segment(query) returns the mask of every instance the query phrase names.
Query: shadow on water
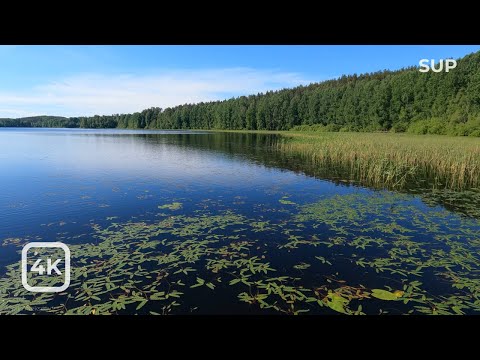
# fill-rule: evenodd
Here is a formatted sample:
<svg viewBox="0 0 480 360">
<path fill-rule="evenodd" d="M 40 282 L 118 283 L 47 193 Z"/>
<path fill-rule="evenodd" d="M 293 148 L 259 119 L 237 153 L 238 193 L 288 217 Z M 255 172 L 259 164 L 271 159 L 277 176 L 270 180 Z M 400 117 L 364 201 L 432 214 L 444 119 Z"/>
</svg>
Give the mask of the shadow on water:
<svg viewBox="0 0 480 360">
<path fill-rule="evenodd" d="M 420 196 L 427 205 L 433 206 L 440 205 L 450 211 L 457 212 L 471 217 L 480 218 L 480 191 L 476 189 L 465 189 L 461 191 L 441 188 L 435 180 L 434 174 L 418 172 L 415 181 L 410 181 L 394 188 L 376 186 L 366 181 L 362 181 L 354 176 L 349 168 L 336 165 L 326 166 L 320 166 L 312 161 L 310 157 L 277 149 L 277 143 L 285 140 L 281 135 L 271 134 L 239 133 L 231 133 L 227 132 L 221 133 L 204 132 L 192 133 L 177 133 L 173 132 L 166 134 L 157 134 L 147 133 L 134 135 L 135 137 L 144 139 L 145 145 L 154 147 L 161 143 L 193 150 L 219 153 L 234 159 L 243 159 L 267 167 L 290 171 L 323 180 L 329 181 L 342 186 L 355 186 L 364 187 L 375 190 L 393 190 L 400 193 L 410 194 Z M 104 134 L 96 134 L 96 136 L 113 136 Z"/>
</svg>

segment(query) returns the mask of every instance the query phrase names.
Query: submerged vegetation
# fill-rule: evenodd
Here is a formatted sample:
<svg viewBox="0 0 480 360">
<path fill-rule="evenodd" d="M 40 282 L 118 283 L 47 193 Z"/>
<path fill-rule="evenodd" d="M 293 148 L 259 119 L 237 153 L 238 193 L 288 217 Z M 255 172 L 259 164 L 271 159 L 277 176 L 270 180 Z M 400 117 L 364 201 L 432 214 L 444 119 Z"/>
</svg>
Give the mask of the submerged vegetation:
<svg viewBox="0 0 480 360">
<path fill-rule="evenodd" d="M 103 192 L 96 188 L 75 193 L 75 197 L 94 198 L 91 205 L 94 210 L 81 220 L 77 218 L 44 218 L 24 233 L 10 229 L 0 240 L 3 258 L 0 268 L 0 314 L 219 314 L 477 314 L 480 310 L 480 236 L 479 139 L 382 134 L 305 133 L 287 132 L 284 136 L 228 133 L 168 135 L 169 145 L 186 157 L 194 152 L 201 160 L 203 151 L 213 155 L 225 169 L 211 165 L 199 181 L 179 183 L 177 172 L 170 177 L 151 176 L 128 177 L 122 182 L 109 183 Z M 21 284 L 20 251 L 25 244 L 33 241 L 62 241 L 70 247 L 72 270 L 70 288 L 58 294 L 29 293 Z M 339 186 L 269 170 L 260 174 L 260 187 L 249 186 L 248 180 L 261 171 L 259 165 L 291 170 L 314 176 L 338 180 Z M 141 156 L 151 154 L 148 147 L 158 148 L 158 135 L 146 134 L 128 140 L 141 139 L 145 147 Z M 55 285 L 60 279 L 34 275 L 28 277 L 31 285 Z M 63 193 L 54 200 L 62 211 L 69 197 Z M 129 200 L 117 203 L 116 193 Z M 126 212 L 119 204 L 128 204 Z M 366 189 L 351 183 L 372 187 Z"/>
<path fill-rule="evenodd" d="M 328 195 L 313 203 L 302 205 L 288 204 L 293 209 L 291 214 L 276 221 L 259 222 L 229 210 L 212 213 L 207 209 L 195 210 L 191 216 L 175 214 L 175 210 L 165 207 L 166 213 L 157 213 L 157 220 L 139 219 L 123 222 L 114 222 L 114 216 L 106 226 L 91 224 L 91 243 L 76 244 L 68 241 L 72 255 L 72 281 L 69 289 L 59 294 L 37 294 L 28 292 L 21 286 L 20 263 L 10 264 L 0 281 L 0 314 L 39 313 L 100 315 L 129 313 L 146 314 L 204 313 L 210 307 L 225 306 L 235 313 L 334 314 L 464 314 L 480 312 L 480 222 L 476 219 L 469 219 L 438 208 L 420 207 L 413 203 L 411 196 L 381 192 L 374 194 Z M 6 239 L 2 246 L 20 247 L 23 241 Z M 43 285 L 53 285 L 56 280 L 47 280 Z M 38 285 L 43 280 L 29 278 Z"/>
</svg>

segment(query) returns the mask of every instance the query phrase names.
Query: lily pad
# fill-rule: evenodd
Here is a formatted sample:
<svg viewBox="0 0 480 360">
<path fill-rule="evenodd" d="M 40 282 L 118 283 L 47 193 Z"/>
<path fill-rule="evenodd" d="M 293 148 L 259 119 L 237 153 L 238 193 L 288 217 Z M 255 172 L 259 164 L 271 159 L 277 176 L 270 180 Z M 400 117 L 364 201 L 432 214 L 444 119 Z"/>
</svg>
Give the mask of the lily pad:
<svg viewBox="0 0 480 360">
<path fill-rule="evenodd" d="M 163 206 L 158 206 L 159 209 L 165 209 L 174 210 L 178 210 L 182 208 L 182 203 L 178 202 L 174 202 L 170 204 L 161 205 Z"/>
<path fill-rule="evenodd" d="M 349 302 L 348 300 L 337 294 L 333 293 L 334 294 L 329 294 L 328 299 L 326 303 L 328 307 L 335 311 L 340 313 L 347 314 L 345 307 Z"/>
<path fill-rule="evenodd" d="M 397 292 L 393 293 L 386 290 L 380 289 L 373 289 L 371 295 L 376 298 L 389 301 L 396 300 L 403 295 L 403 293 L 398 296 L 399 293 Z"/>
</svg>

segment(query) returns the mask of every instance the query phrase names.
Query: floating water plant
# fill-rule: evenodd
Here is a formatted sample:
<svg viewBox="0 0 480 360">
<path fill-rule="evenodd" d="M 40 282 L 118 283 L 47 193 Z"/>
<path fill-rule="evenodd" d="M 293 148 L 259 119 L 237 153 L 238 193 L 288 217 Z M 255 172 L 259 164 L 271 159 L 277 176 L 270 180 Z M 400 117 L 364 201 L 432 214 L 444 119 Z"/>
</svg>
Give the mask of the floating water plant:
<svg viewBox="0 0 480 360">
<path fill-rule="evenodd" d="M 78 235 L 61 234 L 69 244 L 72 255 L 71 285 L 65 292 L 58 294 L 36 294 L 26 291 L 21 284 L 19 262 L 8 265 L 0 279 L 0 314 L 37 313 L 98 315 L 103 314 L 150 314 L 157 315 L 198 312 L 220 292 L 234 295 L 238 308 L 247 307 L 256 312 L 291 314 L 346 314 L 350 315 L 399 313 L 404 314 L 472 314 L 480 311 L 480 281 L 477 275 L 480 270 L 480 224 L 478 220 L 452 213 L 440 208 L 414 204 L 411 196 L 386 192 L 360 193 L 338 196 L 325 196 L 312 203 L 291 207 L 292 212 L 281 217 L 259 217 L 253 219 L 230 210 L 210 212 L 208 208 L 197 210 L 192 214 L 157 213 L 155 217 L 133 218 L 129 221 L 111 223 L 112 216 L 104 225 L 91 221 L 88 243 L 74 243 Z M 3 245 L 20 249 L 24 242 L 35 237 L 4 239 Z M 441 290 L 436 290 L 435 284 L 442 284 Z M 39 281 L 30 276 L 29 281 Z"/>
<path fill-rule="evenodd" d="M 174 202 L 170 204 L 167 204 L 159 206 L 157 207 L 160 209 L 178 210 L 182 208 L 182 203 L 178 202 Z"/>
</svg>

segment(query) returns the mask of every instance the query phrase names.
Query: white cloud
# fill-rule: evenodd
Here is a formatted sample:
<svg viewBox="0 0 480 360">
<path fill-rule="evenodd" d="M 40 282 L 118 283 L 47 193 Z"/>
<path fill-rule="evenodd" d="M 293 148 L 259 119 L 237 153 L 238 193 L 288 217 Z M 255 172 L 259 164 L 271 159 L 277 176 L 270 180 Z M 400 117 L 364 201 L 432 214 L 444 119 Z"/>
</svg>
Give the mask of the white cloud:
<svg viewBox="0 0 480 360">
<path fill-rule="evenodd" d="M 117 75 L 83 74 L 40 85 L 24 91 L 8 92 L 0 92 L 0 117 L 10 117 L 16 113 L 15 117 L 36 114 L 71 116 L 123 113 L 130 113 L 154 106 L 165 108 L 181 104 L 223 99 L 240 95 L 247 95 L 313 82 L 296 73 L 289 73 L 272 70 L 259 70 L 248 68 L 231 68 L 229 69 L 183 70 L 173 70 L 163 71 L 153 75 L 137 75 L 125 74 Z"/>
</svg>

